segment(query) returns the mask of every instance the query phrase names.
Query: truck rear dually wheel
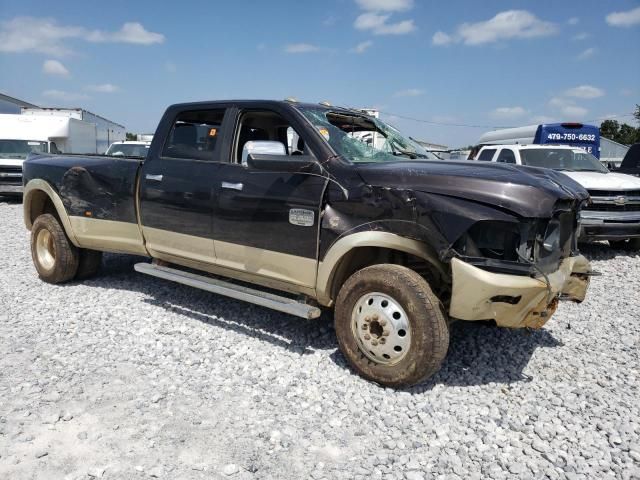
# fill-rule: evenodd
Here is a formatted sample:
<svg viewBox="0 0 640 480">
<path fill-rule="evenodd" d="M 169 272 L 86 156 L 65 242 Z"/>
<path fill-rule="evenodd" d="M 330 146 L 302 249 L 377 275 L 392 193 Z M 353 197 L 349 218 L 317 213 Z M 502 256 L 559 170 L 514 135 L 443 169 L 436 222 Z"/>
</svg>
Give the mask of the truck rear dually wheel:
<svg viewBox="0 0 640 480">
<path fill-rule="evenodd" d="M 426 280 L 412 270 L 399 265 L 383 264 L 365 268 L 353 274 L 342 287 L 336 300 L 335 319 L 336 334 L 341 351 L 356 371 L 363 377 L 386 386 L 397 387 L 413 385 L 438 371 L 448 349 L 449 335 L 447 324 L 438 299 L 433 293 Z"/>
<path fill-rule="evenodd" d="M 31 253 L 34 264 L 40 278 L 49 283 L 61 283 L 73 279 L 78 269 L 79 259 L 78 248 L 71 243 L 57 219 L 52 214 L 42 214 L 34 221 L 31 231 Z"/>
</svg>

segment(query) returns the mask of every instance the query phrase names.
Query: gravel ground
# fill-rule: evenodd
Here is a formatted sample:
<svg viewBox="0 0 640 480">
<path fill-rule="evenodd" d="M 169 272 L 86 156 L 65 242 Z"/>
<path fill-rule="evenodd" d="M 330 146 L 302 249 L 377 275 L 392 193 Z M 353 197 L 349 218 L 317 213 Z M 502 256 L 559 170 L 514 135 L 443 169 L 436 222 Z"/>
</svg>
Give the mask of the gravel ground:
<svg viewBox="0 0 640 480">
<path fill-rule="evenodd" d="M 537 331 L 509 330 L 462 322 L 453 325 L 450 351 L 440 373 L 424 384 L 402 392 L 378 387 L 352 374 L 338 350 L 330 317 L 306 321 L 135 273 L 132 266 L 139 259 L 107 254 L 100 278 L 56 287 L 37 280 L 18 203 L 0 203 L 2 254 L 0 263 L 0 479 L 103 478 L 107 479 L 180 478 L 278 479 L 283 478 L 344 479 L 501 478 L 640 478 L 639 340 L 640 336 L 640 256 L 594 245 L 585 250 L 603 276 L 594 278 L 587 300 L 581 305 L 563 304 L 545 329 Z"/>
</svg>

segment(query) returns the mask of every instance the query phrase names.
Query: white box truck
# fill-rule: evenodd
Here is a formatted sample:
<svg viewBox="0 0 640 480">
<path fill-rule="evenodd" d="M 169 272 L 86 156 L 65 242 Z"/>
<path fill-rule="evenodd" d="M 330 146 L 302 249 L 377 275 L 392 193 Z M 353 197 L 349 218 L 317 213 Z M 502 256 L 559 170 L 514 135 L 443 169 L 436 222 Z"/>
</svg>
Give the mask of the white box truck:
<svg viewBox="0 0 640 480">
<path fill-rule="evenodd" d="M 86 110 L 78 108 L 56 108 L 24 107 L 20 110 L 23 116 L 56 117 L 71 118 L 95 125 L 96 139 L 95 149 L 89 152 L 76 152 L 79 153 L 93 153 L 104 154 L 108 148 L 113 142 L 124 141 L 126 136 L 125 127 Z M 64 152 L 67 153 L 77 153 L 75 152 Z"/>
<path fill-rule="evenodd" d="M 95 154 L 97 142 L 96 125 L 78 119 L 61 116 L 48 116 L 5 114 L 0 114 L 0 195 L 20 195 L 22 191 L 22 163 L 30 152 L 57 153 L 72 153 Z"/>
</svg>

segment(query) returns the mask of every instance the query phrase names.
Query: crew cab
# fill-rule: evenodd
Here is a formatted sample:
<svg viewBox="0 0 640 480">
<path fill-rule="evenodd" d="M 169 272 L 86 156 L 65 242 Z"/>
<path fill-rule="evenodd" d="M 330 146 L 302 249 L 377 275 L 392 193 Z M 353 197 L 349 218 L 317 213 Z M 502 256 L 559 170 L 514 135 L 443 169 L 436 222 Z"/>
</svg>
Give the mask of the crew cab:
<svg viewBox="0 0 640 480">
<path fill-rule="evenodd" d="M 32 154 L 24 164 L 24 220 L 31 233 L 31 253 L 37 273 L 45 282 L 58 283 L 84 278 L 97 272 L 102 251 L 148 256 L 152 261 L 135 264 L 136 271 L 310 319 L 318 317 L 323 309 L 333 309 L 338 346 L 355 370 L 366 378 L 387 386 L 412 385 L 437 372 L 447 352 L 450 320 L 492 320 L 504 328 L 541 327 L 555 311 L 560 299 L 582 302 L 592 273 L 588 261 L 577 252 L 578 210 L 589 194 L 571 179 L 549 170 L 480 163 L 470 167 L 461 162 L 429 161 L 422 147 L 387 124 L 356 110 L 290 101 L 250 101 L 246 100 L 178 104 L 168 108 L 158 126 L 146 158 Z M 376 145 L 361 140 L 369 131 L 385 138 Z"/>
<path fill-rule="evenodd" d="M 486 145 L 481 148 L 477 155 L 477 160 L 548 168 L 564 173 L 588 190 L 592 200 L 583 207 L 580 216 L 581 224 L 580 241 L 606 240 L 615 248 L 640 250 L 640 179 L 626 174 L 610 171 L 595 157 L 581 148 L 559 145 Z"/>
</svg>

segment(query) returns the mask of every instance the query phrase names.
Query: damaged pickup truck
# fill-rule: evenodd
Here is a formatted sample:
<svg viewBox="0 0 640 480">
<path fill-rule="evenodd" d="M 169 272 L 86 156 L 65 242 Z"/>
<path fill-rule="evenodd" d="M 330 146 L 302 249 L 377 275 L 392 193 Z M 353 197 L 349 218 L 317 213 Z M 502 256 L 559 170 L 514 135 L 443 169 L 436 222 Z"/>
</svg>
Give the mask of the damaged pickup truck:
<svg viewBox="0 0 640 480">
<path fill-rule="evenodd" d="M 438 371 L 449 346 L 449 320 L 492 320 L 503 327 L 541 327 L 553 314 L 560 299 L 583 301 L 592 271 L 586 259 L 577 252 L 578 209 L 589 199 L 586 190 L 562 174 L 543 169 L 479 163 L 428 161 L 423 148 L 388 125 L 357 110 L 288 101 L 221 101 L 173 105 L 163 115 L 146 159 L 32 154 L 24 164 L 24 220 L 31 233 L 31 255 L 41 279 L 56 284 L 96 274 L 104 251 L 147 256 L 153 260 L 134 265 L 140 272 L 310 319 L 319 317 L 323 308 L 333 308 L 338 346 L 355 370 L 366 378 L 387 386 L 405 386 L 417 383 Z"/>
</svg>

